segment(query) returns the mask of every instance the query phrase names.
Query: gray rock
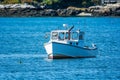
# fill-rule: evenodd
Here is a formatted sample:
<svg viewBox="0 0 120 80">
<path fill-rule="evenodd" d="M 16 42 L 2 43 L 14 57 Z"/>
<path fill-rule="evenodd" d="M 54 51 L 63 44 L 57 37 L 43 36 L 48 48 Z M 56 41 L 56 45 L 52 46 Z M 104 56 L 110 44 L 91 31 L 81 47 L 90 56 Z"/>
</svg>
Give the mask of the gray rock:
<svg viewBox="0 0 120 80">
<path fill-rule="evenodd" d="M 35 6 L 31 5 L 24 3 L 26 4 L 5 4 L 7 5 L 0 4 L 0 8 L 37 8 Z"/>
<path fill-rule="evenodd" d="M 46 9 L 48 10 L 44 10 L 44 15 L 47 16 L 58 16 L 57 12 L 56 11 L 51 9 Z"/>
<path fill-rule="evenodd" d="M 93 6 L 88 8 L 88 12 L 90 12 L 95 16 L 119 16 L 119 12 L 118 14 L 119 10 L 117 13 L 117 9 L 118 11 L 120 7 L 120 4 L 118 3 L 116 4 L 108 4 L 105 6 Z"/>
<path fill-rule="evenodd" d="M 58 16 L 66 16 L 67 10 L 65 9 L 58 9 L 57 12 Z"/>
</svg>

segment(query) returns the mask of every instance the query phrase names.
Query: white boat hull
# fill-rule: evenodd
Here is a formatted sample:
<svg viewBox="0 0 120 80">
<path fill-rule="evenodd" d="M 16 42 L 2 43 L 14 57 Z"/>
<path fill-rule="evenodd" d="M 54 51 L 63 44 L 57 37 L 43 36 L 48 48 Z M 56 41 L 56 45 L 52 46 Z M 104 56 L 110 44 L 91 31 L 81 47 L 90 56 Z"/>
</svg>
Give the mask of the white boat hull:
<svg viewBox="0 0 120 80">
<path fill-rule="evenodd" d="M 79 57 L 83 58 L 88 57 L 95 57 L 97 53 L 97 48 L 92 49 L 86 48 L 81 47 L 68 44 L 65 44 L 53 42 L 48 42 L 50 43 L 46 43 L 44 46 L 48 55 L 48 58 L 69 58 L 67 57 L 71 58 L 70 57 L 76 58 L 74 57 Z"/>
</svg>

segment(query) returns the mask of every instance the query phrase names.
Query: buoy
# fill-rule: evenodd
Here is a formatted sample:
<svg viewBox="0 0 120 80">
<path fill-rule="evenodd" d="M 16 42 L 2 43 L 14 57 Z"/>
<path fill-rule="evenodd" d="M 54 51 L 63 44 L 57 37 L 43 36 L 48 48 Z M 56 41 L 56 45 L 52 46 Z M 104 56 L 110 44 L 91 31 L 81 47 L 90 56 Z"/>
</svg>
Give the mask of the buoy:
<svg viewBox="0 0 120 80">
<path fill-rule="evenodd" d="M 20 59 L 19 63 L 22 64 L 22 61 Z"/>
</svg>

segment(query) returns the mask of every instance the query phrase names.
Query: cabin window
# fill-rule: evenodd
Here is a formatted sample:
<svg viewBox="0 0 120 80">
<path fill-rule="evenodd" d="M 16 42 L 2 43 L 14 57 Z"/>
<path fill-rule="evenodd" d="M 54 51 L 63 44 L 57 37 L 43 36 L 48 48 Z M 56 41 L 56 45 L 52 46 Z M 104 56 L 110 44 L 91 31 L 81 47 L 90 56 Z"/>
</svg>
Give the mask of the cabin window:
<svg viewBox="0 0 120 80">
<path fill-rule="evenodd" d="M 79 35 L 79 40 L 83 40 L 83 35 Z"/>
<path fill-rule="evenodd" d="M 64 32 L 60 32 L 59 35 L 59 40 L 64 40 L 65 33 Z"/>
<path fill-rule="evenodd" d="M 52 32 L 52 40 L 56 40 L 58 37 L 58 33 L 56 32 Z"/>
<path fill-rule="evenodd" d="M 72 39 L 74 40 L 78 40 L 78 33 L 76 32 L 72 32 Z"/>
<path fill-rule="evenodd" d="M 67 40 L 69 39 L 69 34 L 70 33 L 66 32 L 65 37 L 66 41 Z"/>
</svg>

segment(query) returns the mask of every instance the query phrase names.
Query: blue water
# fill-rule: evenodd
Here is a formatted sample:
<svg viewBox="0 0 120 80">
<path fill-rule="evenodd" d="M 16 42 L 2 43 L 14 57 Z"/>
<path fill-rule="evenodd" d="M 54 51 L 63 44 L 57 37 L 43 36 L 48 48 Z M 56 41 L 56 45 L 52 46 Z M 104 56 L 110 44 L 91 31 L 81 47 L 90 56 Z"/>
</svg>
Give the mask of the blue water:
<svg viewBox="0 0 120 80">
<path fill-rule="evenodd" d="M 99 17 L 101 18 L 95 17 L 53 17 L 55 18 L 50 17 L 48 18 L 0 18 L 0 80 L 52 80 L 82 80 L 87 79 L 94 80 L 92 79 L 99 80 L 119 80 L 120 78 L 120 18 L 114 17 Z M 70 26 L 75 25 L 75 29 L 81 28 L 80 29 L 85 32 L 85 40 L 88 45 L 92 43 L 96 44 L 98 48 L 98 54 L 95 58 L 91 58 L 65 59 L 51 60 L 47 59 L 47 57 L 43 44 L 49 40 L 44 38 L 45 33 L 57 28 L 63 29 L 62 24 L 69 24 Z"/>
</svg>

